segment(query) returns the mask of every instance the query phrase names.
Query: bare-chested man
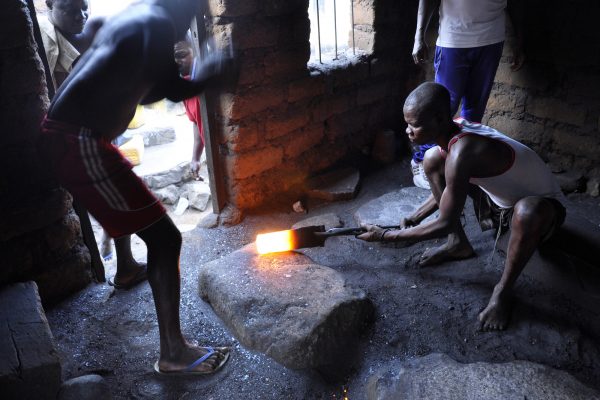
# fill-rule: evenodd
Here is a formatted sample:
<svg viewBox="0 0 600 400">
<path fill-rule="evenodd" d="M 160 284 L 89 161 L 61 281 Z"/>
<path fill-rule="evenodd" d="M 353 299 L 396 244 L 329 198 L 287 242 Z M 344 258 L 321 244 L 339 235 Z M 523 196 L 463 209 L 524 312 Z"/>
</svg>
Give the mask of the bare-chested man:
<svg viewBox="0 0 600 400">
<path fill-rule="evenodd" d="M 420 241 L 448 235 L 447 243 L 424 253 L 420 265 L 429 265 L 452 259 L 461 259 L 472 257 L 474 253 L 460 222 L 460 218 L 467 196 L 478 186 L 488 195 L 497 211 L 499 225 L 511 226 L 507 256 L 502 277 L 495 287 L 487 307 L 478 315 L 482 330 L 500 330 L 506 328 L 510 315 L 511 291 L 517 278 L 540 243 L 550 238 L 565 220 L 565 209 L 561 202 L 564 198 L 559 186 L 548 167 L 533 150 L 489 127 L 462 119 L 452 120 L 450 108 L 450 96 L 448 90 L 440 84 L 428 82 L 421 85 L 408 96 L 403 109 L 405 121 L 408 125 L 406 132 L 411 142 L 418 144 L 434 142 L 438 145 L 427 151 L 424 163 L 426 173 L 431 184 L 432 196 L 410 217 L 403 221 L 404 230 L 386 230 L 370 225 L 367 232 L 357 237 L 369 241 Z M 439 204 L 440 216 L 431 222 L 420 224 L 423 219 L 435 211 Z"/>
<path fill-rule="evenodd" d="M 120 14 L 107 21 L 97 34 L 89 50 L 83 54 L 72 72 L 56 93 L 42 126 L 41 147 L 46 154 L 59 180 L 94 216 L 113 237 L 137 233 L 146 243 L 148 250 L 148 279 L 154 296 L 160 335 L 160 356 L 154 367 L 157 372 L 168 374 L 203 374 L 215 372 L 228 360 L 230 350 L 226 348 L 199 347 L 189 344 L 182 335 L 179 315 L 180 293 L 179 258 L 181 246 L 181 234 L 167 215 L 164 208 L 132 171 L 132 167 L 110 142 L 125 130 L 134 114 L 137 105 L 154 102 L 165 97 L 176 102 L 198 94 L 208 86 L 217 84 L 225 66 L 222 56 L 216 53 L 206 58 L 192 82 L 181 78 L 173 54 L 174 43 L 183 37 L 189 26 L 198 4 L 198 0 L 146 0 L 134 4 Z"/>
</svg>

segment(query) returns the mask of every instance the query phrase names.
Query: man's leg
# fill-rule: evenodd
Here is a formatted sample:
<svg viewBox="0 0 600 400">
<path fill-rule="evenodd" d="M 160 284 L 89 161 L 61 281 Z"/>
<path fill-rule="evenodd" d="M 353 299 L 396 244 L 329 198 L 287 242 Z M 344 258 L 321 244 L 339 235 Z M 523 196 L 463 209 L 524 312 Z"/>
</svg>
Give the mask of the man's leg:
<svg viewBox="0 0 600 400">
<path fill-rule="evenodd" d="M 126 235 L 115 239 L 114 238 L 117 261 L 117 268 L 115 276 L 112 281 L 117 287 L 128 288 L 147 279 L 146 267 L 146 263 L 138 263 L 132 255 L 131 246 L 131 235 Z"/>
<path fill-rule="evenodd" d="M 463 104 L 461 112 L 461 116 L 470 121 L 477 122 L 481 122 L 492 88 L 495 76 L 502 53 L 503 45 L 503 41 L 496 44 L 470 49 L 469 56 L 471 64 L 470 73 L 464 91 Z"/>
<path fill-rule="evenodd" d="M 512 289 L 516 280 L 520 274 L 545 235 L 553 225 L 558 215 L 555 207 L 549 200 L 539 197 L 527 197 L 516 203 L 511 221 L 511 228 L 504 270 L 501 279 L 496 285 L 487 306 L 479 315 L 480 326 L 482 330 L 502 330 L 506 328 L 510 317 L 511 307 Z"/>
<path fill-rule="evenodd" d="M 179 308 L 180 304 L 180 286 L 179 259 L 182 239 L 179 231 L 168 216 L 164 217 L 149 227 L 137 233 L 140 238 L 145 241 L 148 249 L 148 278 L 153 294 L 157 315 L 160 337 L 160 355 L 158 363 L 161 372 L 180 371 L 207 353 L 206 349 L 188 344 L 181 333 Z M 216 352 L 205 361 L 196 366 L 193 371 L 211 372 L 219 366 L 229 352 L 228 348 L 215 348 Z"/>
<path fill-rule="evenodd" d="M 445 261 L 468 258 L 474 256 L 474 251 L 467 238 L 462 226 L 458 224 L 455 232 L 449 234 L 447 242 L 443 245 L 438 247 L 429 249 L 423 253 L 419 265 L 424 266 L 437 264 Z M 441 197 L 446 185 L 444 173 L 445 169 L 445 160 L 440 153 L 439 148 L 435 147 L 426 152 L 424 163 L 424 168 L 431 186 L 431 191 L 439 207 Z"/>
</svg>

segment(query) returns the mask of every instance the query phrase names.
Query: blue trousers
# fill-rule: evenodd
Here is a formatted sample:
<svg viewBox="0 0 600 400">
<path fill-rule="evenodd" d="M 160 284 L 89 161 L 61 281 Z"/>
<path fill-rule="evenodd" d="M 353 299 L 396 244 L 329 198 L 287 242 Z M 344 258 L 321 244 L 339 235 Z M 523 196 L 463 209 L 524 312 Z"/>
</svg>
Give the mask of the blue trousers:
<svg viewBox="0 0 600 400">
<path fill-rule="evenodd" d="M 492 87 L 503 49 L 503 41 L 495 44 L 472 48 L 448 48 L 436 46 L 434 62 L 435 76 L 435 81 L 443 85 L 449 90 L 451 98 L 451 114 L 455 115 L 462 100 L 461 117 L 474 122 L 481 122 Z M 413 154 L 413 159 L 417 162 L 422 162 L 425 151 L 436 145 L 434 144 L 419 145 L 419 150 Z"/>
</svg>

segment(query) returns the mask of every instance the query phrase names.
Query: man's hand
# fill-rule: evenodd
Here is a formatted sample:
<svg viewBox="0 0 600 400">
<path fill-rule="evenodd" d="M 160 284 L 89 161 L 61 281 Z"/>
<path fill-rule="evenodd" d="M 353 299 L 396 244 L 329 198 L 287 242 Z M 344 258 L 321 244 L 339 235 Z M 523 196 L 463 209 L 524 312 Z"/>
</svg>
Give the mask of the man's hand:
<svg viewBox="0 0 600 400">
<path fill-rule="evenodd" d="M 232 74 L 234 68 L 233 64 L 234 58 L 232 46 L 228 46 L 222 50 L 211 50 L 204 58 L 200 59 L 196 57 L 192 67 L 191 80 L 202 82 L 211 81 L 210 85 L 219 84 L 217 81 L 222 81 Z"/>
<path fill-rule="evenodd" d="M 517 71 L 521 69 L 525 62 L 526 58 L 525 53 L 523 49 L 523 46 L 519 44 L 515 44 L 514 47 L 513 51 L 513 55 L 511 65 L 511 70 L 513 71 Z"/>
<path fill-rule="evenodd" d="M 400 224 L 401 229 L 403 229 L 416 226 L 420 223 L 416 221 L 414 217 L 410 216 L 412 217 L 408 217 L 404 218 L 401 220 L 399 226 Z"/>
<path fill-rule="evenodd" d="M 190 171 L 193 178 L 193 179 L 197 180 L 201 180 L 201 178 L 199 174 L 200 170 L 200 162 L 196 161 L 191 161 L 190 164 Z"/>
<path fill-rule="evenodd" d="M 384 229 L 376 225 L 364 224 L 362 227 L 368 231 L 357 236 L 357 238 L 368 242 L 383 241 L 383 236 L 391 229 Z"/>
<path fill-rule="evenodd" d="M 425 63 L 428 59 L 428 49 L 427 45 L 424 40 L 425 39 L 419 38 L 415 38 L 415 40 L 412 54 L 413 58 L 415 64 L 420 65 Z"/>
</svg>

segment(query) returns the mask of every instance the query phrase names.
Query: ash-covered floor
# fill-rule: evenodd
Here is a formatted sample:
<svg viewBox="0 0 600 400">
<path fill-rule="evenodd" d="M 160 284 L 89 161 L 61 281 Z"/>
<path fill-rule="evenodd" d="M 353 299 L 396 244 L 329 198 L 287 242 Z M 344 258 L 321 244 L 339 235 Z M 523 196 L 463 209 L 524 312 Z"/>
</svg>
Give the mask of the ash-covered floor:
<svg viewBox="0 0 600 400">
<path fill-rule="evenodd" d="M 151 368 L 158 355 L 158 330 L 150 286 L 144 283 L 129 291 L 116 291 L 106 284 L 95 284 L 46 313 L 61 355 L 64 379 L 92 373 L 102 374 L 110 385 L 113 397 L 119 399 L 329 399 L 364 399 L 367 378 L 381 366 L 394 359 L 404 360 L 433 353 L 445 353 L 459 362 L 529 360 L 569 372 L 587 386 L 600 390 L 600 269 L 589 269 L 568 258 L 556 260 L 551 265 L 536 256 L 519 279 L 516 288 L 518 299 L 509 330 L 502 332 L 483 333 L 477 330 L 476 316 L 485 305 L 502 270 L 504 255 L 498 252 L 489 263 L 494 243 L 493 233 L 479 231 L 470 207 L 465 208 L 467 233 L 477 253 L 476 258 L 419 269 L 415 264 L 425 248 L 435 245 L 434 240 L 402 248 L 362 242 L 350 237 L 329 238 L 324 247 L 302 251 L 317 263 L 334 268 L 346 277 L 348 284 L 365 290 L 376 307 L 376 317 L 372 326 L 363 336 L 359 347 L 348 349 L 355 361 L 345 370 L 325 371 L 295 371 L 286 368 L 264 355 L 242 348 L 198 294 L 198 266 L 224 256 L 253 241 L 257 232 L 289 228 L 294 223 L 310 216 L 334 212 L 349 226 L 356 225 L 352 215 L 365 202 L 402 187 L 412 185 L 409 167 L 406 160 L 364 177 L 358 197 L 351 201 L 309 206 L 309 214 L 297 214 L 291 210 L 247 217 L 240 225 L 228 228 L 197 229 L 185 233 L 181 261 L 182 289 L 181 316 L 184 334 L 197 342 L 233 346 L 232 358 L 223 370 L 213 376 L 177 378 L 157 376 Z M 600 199 L 571 194 L 571 209 L 580 212 L 598 227 L 600 223 Z"/>
</svg>

